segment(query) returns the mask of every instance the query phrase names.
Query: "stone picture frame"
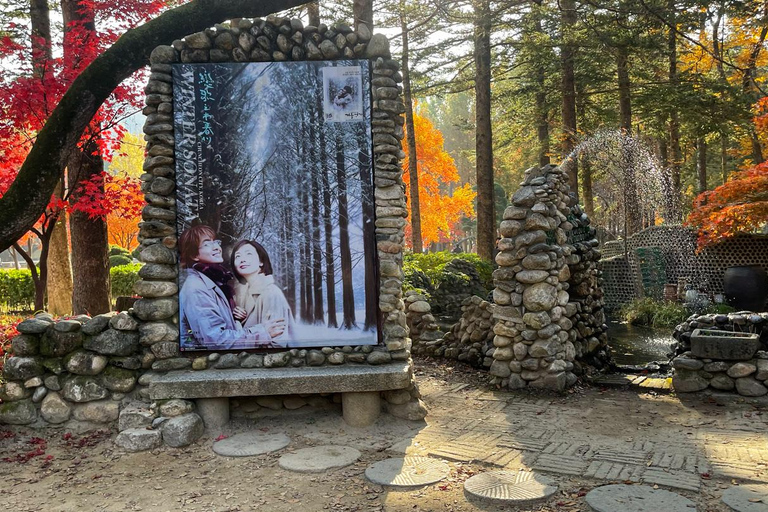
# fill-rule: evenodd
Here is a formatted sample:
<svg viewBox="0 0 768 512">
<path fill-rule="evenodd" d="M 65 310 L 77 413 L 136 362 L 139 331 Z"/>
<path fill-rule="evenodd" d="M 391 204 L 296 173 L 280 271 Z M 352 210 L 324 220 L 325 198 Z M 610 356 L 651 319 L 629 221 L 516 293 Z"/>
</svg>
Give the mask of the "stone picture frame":
<svg viewBox="0 0 768 512">
<path fill-rule="evenodd" d="M 407 212 L 402 173 L 403 103 L 401 97 L 399 63 L 391 58 L 388 41 L 383 35 L 374 35 L 363 25 L 357 33 L 347 25 L 305 27 L 301 21 L 271 16 L 265 19 L 239 20 L 236 27 L 223 24 L 189 36 L 168 46 L 157 47 L 151 54 L 151 75 L 146 89 L 145 126 L 147 154 L 141 179 L 146 201 L 139 233 L 142 267 L 134 290 L 141 297 L 134 305 L 134 314 L 140 321 L 139 332 L 145 360 L 155 372 L 187 369 L 204 370 L 211 369 L 359 364 L 378 365 L 410 359 L 411 341 L 408 336 L 402 292 L 404 230 Z M 175 198 L 173 102 L 171 69 L 173 63 L 235 62 L 358 59 L 371 61 L 373 165 L 376 214 L 375 229 L 379 271 L 379 307 L 382 314 L 382 343 L 376 346 L 346 347 L 321 347 L 316 350 L 294 349 L 266 354 L 183 355 L 179 352 Z"/>
</svg>

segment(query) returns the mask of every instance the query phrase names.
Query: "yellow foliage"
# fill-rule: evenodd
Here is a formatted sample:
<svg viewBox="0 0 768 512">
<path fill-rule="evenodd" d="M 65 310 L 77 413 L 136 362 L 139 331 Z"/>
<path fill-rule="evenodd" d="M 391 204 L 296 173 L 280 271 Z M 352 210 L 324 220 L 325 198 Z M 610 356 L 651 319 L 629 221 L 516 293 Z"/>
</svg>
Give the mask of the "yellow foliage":
<svg viewBox="0 0 768 512">
<path fill-rule="evenodd" d="M 121 173 L 134 178 L 140 177 L 143 172 L 143 164 L 145 157 L 145 145 L 142 137 L 134 135 L 129 132 L 125 132 L 121 140 L 119 151 L 114 156 L 109 168 L 111 174 L 116 175 Z"/>
</svg>

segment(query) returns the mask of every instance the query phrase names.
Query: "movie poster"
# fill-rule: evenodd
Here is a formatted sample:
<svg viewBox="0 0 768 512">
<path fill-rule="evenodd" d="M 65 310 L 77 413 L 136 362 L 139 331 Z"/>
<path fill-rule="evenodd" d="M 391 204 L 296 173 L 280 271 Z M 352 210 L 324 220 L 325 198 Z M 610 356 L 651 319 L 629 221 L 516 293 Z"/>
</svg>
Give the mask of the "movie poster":
<svg viewBox="0 0 768 512">
<path fill-rule="evenodd" d="M 363 60 L 307 62 L 178 64 L 173 67 L 180 303 L 180 346 L 182 350 L 238 350 L 307 347 L 373 345 L 379 341 L 378 280 L 374 226 L 374 190 L 371 159 L 371 110 L 369 61 Z"/>
</svg>

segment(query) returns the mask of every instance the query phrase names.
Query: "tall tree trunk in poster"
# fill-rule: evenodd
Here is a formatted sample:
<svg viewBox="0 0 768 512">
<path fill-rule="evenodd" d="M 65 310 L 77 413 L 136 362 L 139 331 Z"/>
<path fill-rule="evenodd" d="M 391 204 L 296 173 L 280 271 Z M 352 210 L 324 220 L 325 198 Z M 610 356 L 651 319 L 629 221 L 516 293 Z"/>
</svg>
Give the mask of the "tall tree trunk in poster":
<svg viewBox="0 0 768 512">
<path fill-rule="evenodd" d="M 321 114 L 319 129 L 319 141 L 321 164 L 321 171 L 323 195 L 323 216 L 325 247 L 326 298 L 328 314 L 327 327 L 338 327 L 336 314 L 335 275 L 335 264 L 333 243 L 332 200 L 331 187 L 329 173 L 326 131 L 327 126 Z M 317 107 L 320 108 L 321 95 L 317 94 Z"/>
<path fill-rule="evenodd" d="M 320 179 L 319 175 L 322 171 L 318 158 L 316 139 L 316 128 L 321 116 L 315 102 L 309 102 L 311 112 L 309 140 L 311 166 L 308 170 L 311 179 L 312 243 L 313 263 L 312 267 L 313 281 L 314 306 L 313 319 L 315 323 L 322 323 L 324 316 L 322 289 L 323 289 L 320 224 Z M 319 95 L 317 90 L 309 90 L 310 94 Z"/>
<path fill-rule="evenodd" d="M 308 323 L 312 322 L 313 304 L 312 306 L 311 261 L 310 241 L 309 239 L 308 226 L 311 221 L 308 214 L 310 201 L 307 186 L 306 172 L 302 172 L 297 181 L 300 187 L 301 209 L 300 213 L 301 221 L 299 225 L 300 233 L 300 254 L 299 263 L 302 301 L 301 316 L 302 320 Z M 303 115 L 299 132 L 307 136 L 306 123 Z M 302 161 L 306 161 L 302 155 Z"/>
<path fill-rule="evenodd" d="M 348 208 L 344 146 L 340 130 L 336 129 L 336 170 L 340 250 L 341 275 L 342 281 L 343 316 L 341 327 L 348 329 L 356 327 L 354 295 L 349 234 L 348 221 Z"/>
<path fill-rule="evenodd" d="M 365 315 L 364 330 L 370 330 L 377 327 L 377 301 L 378 293 L 373 289 L 368 288 L 376 282 L 375 263 L 376 244 L 374 218 L 375 214 L 374 199 L 374 187 L 371 169 L 370 149 L 366 135 L 366 123 L 356 123 L 356 137 L 359 149 L 358 154 L 359 176 L 361 182 L 363 225 L 364 264 L 366 289 L 365 298 Z"/>
</svg>

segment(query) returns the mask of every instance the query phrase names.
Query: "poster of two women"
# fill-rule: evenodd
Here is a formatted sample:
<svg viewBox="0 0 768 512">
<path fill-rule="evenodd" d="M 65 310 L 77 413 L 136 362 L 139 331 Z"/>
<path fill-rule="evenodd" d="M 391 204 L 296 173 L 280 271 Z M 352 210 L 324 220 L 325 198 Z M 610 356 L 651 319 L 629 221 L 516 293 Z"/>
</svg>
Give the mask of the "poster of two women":
<svg viewBox="0 0 768 512">
<path fill-rule="evenodd" d="M 371 113 L 369 61 L 352 61 L 196 64 L 174 64 L 174 124 L 175 128 L 180 304 L 180 345 L 182 350 L 240 350 L 277 348 L 372 345 L 379 341 L 378 283 L 374 227 L 373 181 L 371 159 Z"/>
</svg>

